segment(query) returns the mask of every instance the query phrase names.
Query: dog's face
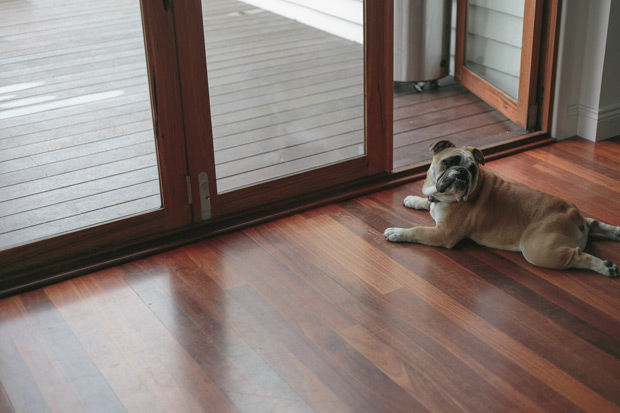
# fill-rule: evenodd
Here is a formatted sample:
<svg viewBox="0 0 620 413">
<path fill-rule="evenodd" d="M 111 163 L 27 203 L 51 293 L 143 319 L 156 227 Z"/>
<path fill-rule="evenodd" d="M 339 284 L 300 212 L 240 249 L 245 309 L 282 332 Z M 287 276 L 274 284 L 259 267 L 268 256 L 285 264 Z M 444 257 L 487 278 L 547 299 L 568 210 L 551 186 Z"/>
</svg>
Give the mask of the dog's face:
<svg viewBox="0 0 620 413">
<path fill-rule="evenodd" d="M 423 193 L 442 202 L 466 202 L 469 196 L 475 190 L 479 177 L 479 165 L 484 165 L 484 157 L 481 151 L 472 147 L 466 147 L 456 148 L 452 142 L 443 140 L 429 145 L 430 150 L 435 153 L 423 187 Z"/>
</svg>

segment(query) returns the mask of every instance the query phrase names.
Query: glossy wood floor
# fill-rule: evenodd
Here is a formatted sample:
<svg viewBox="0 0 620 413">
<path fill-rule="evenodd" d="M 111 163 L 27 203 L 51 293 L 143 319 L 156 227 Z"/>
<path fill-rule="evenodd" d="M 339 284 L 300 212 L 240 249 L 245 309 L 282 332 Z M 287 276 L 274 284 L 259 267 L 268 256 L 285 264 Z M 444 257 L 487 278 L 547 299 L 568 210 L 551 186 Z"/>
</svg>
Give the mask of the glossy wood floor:
<svg viewBox="0 0 620 413">
<path fill-rule="evenodd" d="M 381 236 L 385 227 L 431 224 L 427 212 L 406 210 L 400 202 L 406 195 L 420 192 L 421 181 L 405 186 L 340 203 L 226 235 L 0 301 L 0 411 L 217 411 L 319 411 L 328 412 L 357 411 L 490 411 L 620 411 L 620 281 L 589 272 L 547 270 L 531 266 L 517 253 L 498 251 L 463 242 L 452 250 L 389 243 Z M 620 226 L 620 139 L 595 144 L 582 140 L 566 141 L 486 164 L 486 168 L 514 181 L 520 181 L 572 200 L 588 215 Z M 596 237 L 587 249 L 598 256 L 620 263 L 620 243 Z"/>
</svg>

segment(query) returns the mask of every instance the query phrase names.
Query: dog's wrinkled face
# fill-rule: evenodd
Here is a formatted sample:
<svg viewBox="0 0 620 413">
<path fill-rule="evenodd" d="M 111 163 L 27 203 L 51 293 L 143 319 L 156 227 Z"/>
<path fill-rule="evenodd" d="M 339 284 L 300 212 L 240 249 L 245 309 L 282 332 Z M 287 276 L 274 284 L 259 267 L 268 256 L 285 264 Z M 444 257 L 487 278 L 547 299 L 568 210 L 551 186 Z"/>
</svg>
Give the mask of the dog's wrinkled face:
<svg viewBox="0 0 620 413">
<path fill-rule="evenodd" d="M 427 174 L 427 178 L 422 189 L 424 194 L 442 202 L 466 202 L 469 196 L 475 189 L 478 181 L 479 173 L 479 165 L 484 164 L 484 158 L 481 151 L 472 147 L 466 147 L 456 148 L 454 144 L 449 141 L 443 140 L 429 145 L 430 150 L 434 153 L 433 160 Z"/>
</svg>

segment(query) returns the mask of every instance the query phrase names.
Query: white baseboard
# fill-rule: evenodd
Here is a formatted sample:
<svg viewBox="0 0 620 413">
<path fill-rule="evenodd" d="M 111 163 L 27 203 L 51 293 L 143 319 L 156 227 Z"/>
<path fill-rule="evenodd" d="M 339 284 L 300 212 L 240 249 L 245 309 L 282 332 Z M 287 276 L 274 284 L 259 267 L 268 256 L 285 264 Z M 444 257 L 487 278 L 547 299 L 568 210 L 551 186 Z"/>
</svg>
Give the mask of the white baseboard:
<svg viewBox="0 0 620 413">
<path fill-rule="evenodd" d="M 593 141 L 598 141 L 608 139 L 620 135 L 620 103 L 600 110 L 598 110 L 582 105 L 572 105 L 568 107 L 566 120 L 567 124 L 566 130 L 576 130 L 578 136 Z"/>
<path fill-rule="evenodd" d="M 599 111 L 599 126 L 597 130 L 597 140 L 602 140 L 614 137 L 620 135 L 620 103 L 612 106 L 608 107 L 603 110 Z"/>
</svg>

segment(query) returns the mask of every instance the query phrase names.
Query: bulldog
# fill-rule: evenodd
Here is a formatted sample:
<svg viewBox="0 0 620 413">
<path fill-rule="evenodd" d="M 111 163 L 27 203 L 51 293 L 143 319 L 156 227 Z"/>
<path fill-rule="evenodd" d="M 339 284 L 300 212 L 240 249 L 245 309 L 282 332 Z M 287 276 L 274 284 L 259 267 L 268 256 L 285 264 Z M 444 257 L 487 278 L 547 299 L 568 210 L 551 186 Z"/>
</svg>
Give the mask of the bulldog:
<svg viewBox="0 0 620 413">
<path fill-rule="evenodd" d="M 592 270 L 609 277 L 619 277 L 618 265 L 583 252 L 590 233 L 600 233 L 620 242 L 620 227 L 609 225 L 590 218 L 584 218 L 575 205 L 567 201 L 520 184 L 507 182 L 494 174 L 481 168 L 484 163 L 484 157 L 481 151 L 472 147 L 457 148 L 451 141 L 443 140 L 429 145 L 433 157 L 422 191 L 425 197 L 407 196 L 404 200 L 404 207 L 421 210 L 428 210 L 436 223 L 435 227 L 389 228 L 383 233 L 386 239 L 393 242 L 413 242 L 433 246 L 451 248 L 466 237 L 483 246 L 512 251 L 520 251 L 528 262 L 537 266 L 556 269 L 579 268 Z"/>
</svg>

